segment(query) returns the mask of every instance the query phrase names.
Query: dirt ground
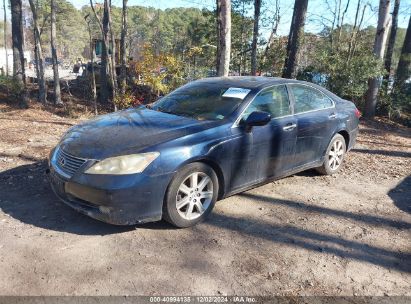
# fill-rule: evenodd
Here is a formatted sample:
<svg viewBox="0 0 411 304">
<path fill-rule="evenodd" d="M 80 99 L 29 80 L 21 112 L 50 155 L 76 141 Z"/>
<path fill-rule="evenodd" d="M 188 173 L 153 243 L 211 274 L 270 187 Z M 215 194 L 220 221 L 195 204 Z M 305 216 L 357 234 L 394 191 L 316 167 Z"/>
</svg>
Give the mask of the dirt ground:
<svg viewBox="0 0 411 304">
<path fill-rule="evenodd" d="M 52 193 L 45 176 L 47 154 L 65 130 L 79 121 L 66 119 L 38 109 L 17 110 L 0 105 L 0 295 L 244 295 L 411 295 L 411 130 L 378 122 L 362 122 L 359 138 L 354 150 L 348 154 L 344 168 L 338 175 L 330 177 L 320 176 L 313 171 L 304 172 L 220 201 L 208 221 L 190 229 L 176 229 L 163 222 L 127 227 L 110 226 L 81 215 L 61 203 Z"/>
</svg>

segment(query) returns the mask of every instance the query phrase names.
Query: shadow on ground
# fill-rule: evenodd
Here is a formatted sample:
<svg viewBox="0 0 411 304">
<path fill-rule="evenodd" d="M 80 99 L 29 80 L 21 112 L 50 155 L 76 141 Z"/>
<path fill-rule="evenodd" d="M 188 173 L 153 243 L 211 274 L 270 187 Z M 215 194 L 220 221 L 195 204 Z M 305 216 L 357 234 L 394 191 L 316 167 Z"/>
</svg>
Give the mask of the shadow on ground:
<svg viewBox="0 0 411 304">
<path fill-rule="evenodd" d="M 211 220 L 205 224 L 216 226 L 222 229 L 239 232 L 239 233 L 280 244 L 284 244 L 314 252 L 330 254 L 349 260 L 355 260 L 372 264 L 386 268 L 404 272 L 411 273 L 411 254 L 406 252 L 398 252 L 356 241 L 349 240 L 342 237 L 315 231 L 311 231 L 288 225 L 277 225 L 265 222 L 258 222 L 247 218 L 235 219 L 223 214 L 214 214 Z"/>
<path fill-rule="evenodd" d="M 332 254 L 347 259 L 355 260 L 372 264 L 389 269 L 393 269 L 404 272 L 411 273 L 411 252 L 405 252 L 395 251 L 371 245 L 358 241 L 349 240 L 341 236 L 334 235 L 324 232 L 312 231 L 289 225 L 280 225 L 244 217 L 238 218 L 234 218 L 224 214 L 213 214 L 212 218 L 205 223 L 224 229 L 238 232 L 245 235 L 270 241 L 275 243 L 284 244 L 311 251 Z M 278 199 L 246 192 L 238 195 L 246 198 L 273 204 L 279 206 L 284 206 L 301 211 L 302 214 L 310 214 L 315 213 L 322 214 L 338 219 L 354 221 L 360 225 L 363 224 L 390 229 L 407 230 L 411 229 L 411 223 L 399 220 L 394 220 L 377 216 L 350 212 L 315 206 L 299 202 Z"/>
<path fill-rule="evenodd" d="M 75 211 L 61 202 L 55 196 L 50 187 L 45 173 L 47 166 L 45 161 L 21 166 L 0 173 L 0 207 L 3 212 L 24 223 L 43 228 L 83 235 L 103 235 L 130 231 L 136 227 L 131 226 L 115 226 L 96 221 Z"/>
<path fill-rule="evenodd" d="M 393 201 L 396 207 L 403 211 L 408 213 L 411 214 L 411 175 L 407 177 L 400 183 L 394 188 L 390 190 L 388 194 L 389 196 Z"/>
<path fill-rule="evenodd" d="M 0 173 L 0 208 L 6 214 L 24 223 L 46 229 L 71 233 L 81 235 L 103 235 L 120 233 L 135 230 L 136 226 L 115 226 L 96 221 L 73 210 L 62 203 L 55 197 L 51 190 L 45 172 L 47 164 L 43 161 L 11 169 Z M 356 260 L 380 266 L 386 268 L 411 273 L 411 254 L 407 252 L 398 252 L 347 239 L 324 232 L 312 231 L 289 225 L 279 225 L 249 217 L 236 218 L 225 214 L 214 213 L 205 224 L 242 234 L 248 237 L 258 238 L 275 243 L 285 244 L 310 251 L 336 255 L 343 258 Z M 390 229 L 411 229 L 411 223 L 367 214 L 362 214 L 311 205 L 304 203 L 277 199 L 270 197 L 248 193 L 242 193 L 243 197 L 279 206 L 284 206 L 305 213 L 319 213 L 339 219 L 349 220 L 362 224 Z M 155 229 L 173 229 L 169 224 L 162 222 L 137 226 L 142 228 Z M 401 206 L 407 203 L 406 196 L 401 196 L 398 201 L 394 194 L 393 198 L 396 205 L 403 210 Z M 405 188 L 405 192 L 409 191 L 410 178 L 408 177 L 397 189 Z M 310 171 L 308 175 L 315 174 Z"/>
<path fill-rule="evenodd" d="M 360 149 L 356 148 L 351 151 L 368 154 L 374 154 L 386 156 L 398 157 L 402 157 L 407 158 L 411 157 L 411 153 L 402 151 L 381 150 L 364 149 Z"/>
<path fill-rule="evenodd" d="M 315 213 L 333 217 L 337 218 L 353 220 L 357 222 L 373 226 L 381 227 L 383 226 L 387 227 L 391 227 L 399 229 L 411 229 L 411 223 L 399 220 L 395 220 L 391 219 L 367 214 L 357 213 L 324 207 L 311 205 L 301 202 L 296 202 L 287 200 L 283 200 L 265 196 L 253 194 L 246 192 L 238 195 L 240 196 L 273 204 L 279 206 L 283 206 L 297 210 L 301 211 L 301 213 Z"/>
</svg>

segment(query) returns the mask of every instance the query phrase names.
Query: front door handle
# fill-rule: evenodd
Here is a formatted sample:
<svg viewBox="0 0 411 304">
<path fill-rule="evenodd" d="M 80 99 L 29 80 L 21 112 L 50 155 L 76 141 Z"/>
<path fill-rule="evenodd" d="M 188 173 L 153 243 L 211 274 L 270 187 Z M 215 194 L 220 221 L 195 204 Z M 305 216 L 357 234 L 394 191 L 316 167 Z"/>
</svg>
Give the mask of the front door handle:
<svg viewBox="0 0 411 304">
<path fill-rule="evenodd" d="M 335 119 L 337 117 L 336 113 L 333 113 L 329 115 L 329 119 Z"/>
<path fill-rule="evenodd" d="M 291 124 L 288 124 L 285 126 L 283 128 L 284 131 L 290 131 L 294 129 L 294 127 L 295 129 L 297 125 L 293 123 L 289 123 Z"/>
</svg>

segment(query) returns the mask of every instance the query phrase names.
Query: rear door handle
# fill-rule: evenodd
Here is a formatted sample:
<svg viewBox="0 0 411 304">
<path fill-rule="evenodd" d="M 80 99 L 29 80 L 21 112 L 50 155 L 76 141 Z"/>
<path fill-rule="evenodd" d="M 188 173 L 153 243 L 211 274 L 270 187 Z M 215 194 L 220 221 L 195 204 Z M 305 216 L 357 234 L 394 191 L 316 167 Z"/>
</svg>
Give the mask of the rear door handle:
<svg viewBox="0 0 411 304">
<path fill-rule="evenodd" d="M 334 113 L 333 113 L 329 115 L 330 120 L 331 119 L 334 119 L 338 116 Z"/>
<path fill-rule="evenodd" d="M 285 126 L 283 128 L 284 131 L 290 131 L 294 129 L 294 127 L 295 129 L 297 125 L 293 123 L 289 123 L 291 124 L 288 124 Z"/>
</svg>

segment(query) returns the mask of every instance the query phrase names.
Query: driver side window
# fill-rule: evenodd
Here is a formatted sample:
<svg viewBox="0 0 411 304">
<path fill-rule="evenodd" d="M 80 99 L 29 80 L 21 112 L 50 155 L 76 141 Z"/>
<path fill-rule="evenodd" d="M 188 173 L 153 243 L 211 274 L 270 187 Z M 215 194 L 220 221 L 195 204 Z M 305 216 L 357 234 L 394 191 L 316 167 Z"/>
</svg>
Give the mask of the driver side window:
<svg viewBox="0 0 411 304">
<path fill-rule="evenodd" d="M 255 111 L 260 111 L 270 113 L 272 118 L 280 117 L 292 114 L 291 113 L 290 107 L 287 90 L 285 85 L 280 85 L 268 89 L 261 92 L 257 95 L 248 107 L 243 114 L 242 120 L 245 120 L 251 113 Z"/>
</svg>

